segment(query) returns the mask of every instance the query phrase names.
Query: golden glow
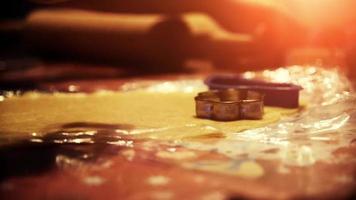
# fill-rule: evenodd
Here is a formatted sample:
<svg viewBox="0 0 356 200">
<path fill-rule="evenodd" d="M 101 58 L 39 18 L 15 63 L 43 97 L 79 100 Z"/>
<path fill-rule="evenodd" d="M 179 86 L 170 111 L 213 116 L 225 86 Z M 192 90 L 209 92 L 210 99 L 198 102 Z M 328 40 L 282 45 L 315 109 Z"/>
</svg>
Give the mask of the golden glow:
<svg viewBox="0 0 356 200">
<path fill-rule="evenodd" d="M 302 20 L 309 25 L 317 26 L 321 26 L 332 25 L 332 26 L 339 25 L 345 23 L 352 18 L 353 10 L 354 6 L 356 5 L 354 1 L 346 0 L 311 0 L 313 1 L 307 0 L 289 0 L 288 2 L 290 10 L 295 9 L 296 13 L 300 14 Z"/>
<path fill-rule="evenodd" d="M 289 13 L 305 24 L 316 28 L 328 26 L 335 26 L 344 25 L 350 23 L 355 19 L 354 15 L 355 15 L 353 10 L 356 6 L 356 1 L 350 0 L 250 0 L 247 2 L 251 2 L 268 6 L 282 8 L 286 8 Z"/>
</svg>

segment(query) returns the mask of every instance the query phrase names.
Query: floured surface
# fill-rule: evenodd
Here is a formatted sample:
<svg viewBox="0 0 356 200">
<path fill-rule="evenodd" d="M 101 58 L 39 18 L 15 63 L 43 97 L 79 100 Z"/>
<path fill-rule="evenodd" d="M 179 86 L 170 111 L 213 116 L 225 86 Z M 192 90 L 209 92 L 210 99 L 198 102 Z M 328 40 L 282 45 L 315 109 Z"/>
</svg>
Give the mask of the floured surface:
<svg viewBox="0 0 356 200">
<path fill-rule="evenodd" d="M 196 93 L 187 93 L 173 92 L 167 93 L 140 91 L 131 91 L 129 92 L 102 92 L 90 94 L 57 94 L 29 93 L 19 97 L 12 97 L 0 103 L 0 131 L 3 133 L 36 133 L 40 134 L 45 133 L 52 127 L 58 125 L 77 122 L 90 122 L 112 124 L 129 124 L 134 126 L 138 130 L 131 133 L 141 133 L 143 137 L 167 139 L 178 139 L 216 133 L 226 134 L 232 132 L 237 132 L 248 129 L 261 127 L 279 120 L 281 116 L 290 113 L 296 112 L 296 110 L 279 108 L 266 107 L 263 120 L 244 120 L 229 122 L 220 122 L 209 120 L 196 118 L 194 97 Z"/>
<path fill-rule="evenodd" d="M 309 104 L 301 111 L 267 108 L 265 118 L 260 121 L 219 122 L 194 118 L 194 96 L 199 91 L 206 89 L 201 80 L 193 81 L 158 81 L 152 84 L 133 82 L 125 84 L 122 88 L 123 92 L 99 92 L 91 94 L 50 94 L 28 93 L 23 96 L 5 98 L 0 103 L 1 115 L 0 128 L 4 131 L 0 137 L 0 142 L 9 142 L 3 138 L 19 137 L 30 134 L 23 144 L 0 148 L 0 162 L 7 171 L 0 171 L 0 198 L 11 199 L 200 199 L 353 199 L 355 192 L 356 178 L 356 95 L 351 91 L 345 78 L 336 72 L 310 67 L 295 66 L 261 73 L 250 72 L 243 74 L 247 77 L 261 76 L 272 81 L 293 82 L 303 86 L 302 99 Z"/>
</svg>

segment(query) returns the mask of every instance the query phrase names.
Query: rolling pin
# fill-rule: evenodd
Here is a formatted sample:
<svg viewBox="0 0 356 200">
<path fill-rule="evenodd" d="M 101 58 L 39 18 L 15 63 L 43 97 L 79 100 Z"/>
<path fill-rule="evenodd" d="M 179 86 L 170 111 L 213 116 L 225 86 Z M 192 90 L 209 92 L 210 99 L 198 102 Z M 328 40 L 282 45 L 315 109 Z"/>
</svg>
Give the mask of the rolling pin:
<svg viewBox="0 0 356 200">
<path fill-rule="evenodd" d="M 25 40 L 30 49 L 43 55 L 58 55 L 77 58 L 115 63 L 127 63 L 139 66 L 171 70 L 182 67 L 187 59 L 199 59 L 235 64 L 248 55 L 254 55 L 259 49 L 251 35 L 232 33 L 224 30 L 208 16 L 201 14 L 166 15 L 158 14 L 123 14 L 67 9 L 36 10 L 28 15 L 24 24 Z"/>
</svg>

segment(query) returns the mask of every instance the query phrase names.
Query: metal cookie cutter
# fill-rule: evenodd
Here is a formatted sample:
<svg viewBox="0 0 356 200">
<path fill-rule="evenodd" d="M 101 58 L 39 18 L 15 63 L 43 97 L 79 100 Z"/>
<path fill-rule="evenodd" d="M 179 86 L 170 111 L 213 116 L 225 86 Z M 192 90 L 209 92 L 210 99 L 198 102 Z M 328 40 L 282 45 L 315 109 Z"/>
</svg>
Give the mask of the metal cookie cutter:
<svg viewBox="0 0 356 200">
<path fill-rule="evenodd" d="M 275 106 L 289 108 L 299 108 L 299 93 L 302 87 L 293 84 L 283 83 L 274 83 L 258 80 L 248 79 L 244 78 L 240 75 L 226 74 L 228 75 L 213 75 L 208 77 L 205 82 L 209 87 L 209 89 L 214 90 L 218 90 L 232 88 L 242 90 L 252 90 L 260 92 L 266 95 L 264 101 L 265 105 L 271 106 Z"/>
<path fill-rule="evenodd" d="M 264 94 L 256 91 L 248 90 L 239 90 L 230 88 L 232 89 L 218 90 L 213 90 L 200 93 L 195 97 L 196 107 L 196 116 L 200 118 L 204 118 L 216 120 L 221 121 L 228 121 L 244 119 L 262 119 L 264 112 Z"/>
</svg>

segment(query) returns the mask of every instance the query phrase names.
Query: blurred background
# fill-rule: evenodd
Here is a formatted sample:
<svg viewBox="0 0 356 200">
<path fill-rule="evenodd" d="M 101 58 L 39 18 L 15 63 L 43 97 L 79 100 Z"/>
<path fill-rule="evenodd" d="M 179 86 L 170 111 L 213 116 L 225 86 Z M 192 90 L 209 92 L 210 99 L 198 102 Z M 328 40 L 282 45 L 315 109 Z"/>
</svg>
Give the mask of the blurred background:
<svg viewBox="0 0 356 200">
<path fill-rule="evenodd" d="M 217 72 L 232 72 L 236 73 L 248 70 L 257 70 L 270 69 L 290 65 L 313 65 L 330 68 L 336 68 L 345 73 L 352 79 L 356 76 L 356 70 L 352 70 L 356 62 L 356 29 L 354 25 L 356 21 L 356 2 L 351 0 L 182 0 L 13 0 L 0 2 L 0 89 L 35 89 L 39 84 L 78 80 L 101 80 L 162 74 L 190 74 L 203 74 Z"/>
</svg>

